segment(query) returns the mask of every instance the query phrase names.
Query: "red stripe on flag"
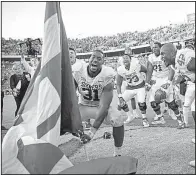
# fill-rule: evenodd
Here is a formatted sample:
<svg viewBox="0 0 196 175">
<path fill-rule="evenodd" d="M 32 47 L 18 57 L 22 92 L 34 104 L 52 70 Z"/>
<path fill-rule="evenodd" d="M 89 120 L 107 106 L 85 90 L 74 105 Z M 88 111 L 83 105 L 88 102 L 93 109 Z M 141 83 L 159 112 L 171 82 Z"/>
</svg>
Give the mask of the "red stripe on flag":
<svg viewBox="0 0 196 175">
<path fill-rule="evenodd" d="M 17 157 L 18 159 L 24 166 L 29 172 L 31 174 L 49 174 L 50 172 L 56 164 L 64 155 L 59 148 L 49 143 L 39 143 L 27 145 L 24 145 L 21 139 L 17 141 L 18 149 L 18 153 Z"/>
<path fill-rule="evenodd" d="M 69 55 L 68 45 L 67 38 L 62 18 L 61 14 L 60 15 L 60 32 L 61 44 L 62 52 L 61 59 L 62 75 L 61 80 L 62 78 L 61 91 L 61 134 L 66 133 L 64 132 L 78 133 L 78 131 L 83 131 L 83 128 L 80 114 L 79 109 L 76 93 L 76 91 L 73 79 L 72 72 Z M 59 13 L 61 13 L 60 10 L 59 9 Z"/>
</svg>

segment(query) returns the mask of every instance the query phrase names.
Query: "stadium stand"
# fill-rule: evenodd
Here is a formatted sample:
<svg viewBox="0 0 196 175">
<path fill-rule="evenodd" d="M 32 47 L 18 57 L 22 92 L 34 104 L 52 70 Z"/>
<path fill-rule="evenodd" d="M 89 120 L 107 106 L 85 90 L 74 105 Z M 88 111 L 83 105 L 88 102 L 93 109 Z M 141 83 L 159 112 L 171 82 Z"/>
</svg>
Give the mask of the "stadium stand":
<svg viewBox="0 0 196 175">
<path fill-rule="evenodd" d="M 92 50 L 99 48 L 103 50 L 105 55 L 105 64 L 112 67 L 116 70 L 117 62 L 120 56 L 124 55 L 124 47 L 131 47 L 135 56 L 140 58 L 141 63 L 145 65 L 147 60 L 147 56 L 151 53 L 151 45 L 153 41 L 159 41 L 163 44 L 169 42 L 171 42 L 178 46 L 179 42 L 182 46 L 182 48 L 186 44 L 191 42 L 194 37 L 195 31 L 195 25 L 190 23 L 184 23 L 182 24 L 172 24 L 168 26 L 161 26 L 157 28 L 148 30 L 144 32 L 137 32 L 139 31 L 132 32 L 118 33 L 117 35 L 109 36 L 97 36 L 89 37 L 78 39 L 79 38 L 73 39 L 68 38 L 69 46 L 76 48 L 78 59 L 84 59 L 87 63 L 90 56 Z M 2 87 L 6 95 L 11 93 L 9 86 L 9 79 L 12 74 L 12 66 L 15 61 L 19 61 L 20 59 L 19 53 L 20 49 L 19 43 L 27 41 L 28 38 L 23 40 L 17 40 L 10 38 L 8 39 L 2 38 L 2 60 L 1 64 L 2 70 L 2 79 L 8 79 Z M 38 51 L 39 57 L 42 55 L 41 51 L 42 49 L 40 44 L 34 43 L 32 47 Z M 24 44 L 23 46 L 23 51 L 27 50 Z"/>
</svg>

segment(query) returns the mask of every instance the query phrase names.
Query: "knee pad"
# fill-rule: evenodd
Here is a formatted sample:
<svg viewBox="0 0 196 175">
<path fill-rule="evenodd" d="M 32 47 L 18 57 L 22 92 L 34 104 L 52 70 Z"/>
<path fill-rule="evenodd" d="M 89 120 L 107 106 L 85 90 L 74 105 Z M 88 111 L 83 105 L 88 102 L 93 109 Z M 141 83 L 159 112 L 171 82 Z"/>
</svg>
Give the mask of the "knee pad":
<svg viewBox="0 0 196 175">
<path fill-rule="evenodd" d="M 127 116 L 126 113 L 123 112 L 123 113 L 119 111 L 115 108 L 111 108 L 111 109 L 108 114 L 109 115 L 105 118 L 104 122 L 105 124 L 109 124 L 113 126 L 114 127 L 119 127 L 123 126 L 125 121 L 127 120 Z"/>
<path fill-rule="evenodd" d="M 151 103 L 151 107 L 152 107 L 154 111 L 159 111 L 160 109 L 160 105 L 154 101 L 152 102 Z"/>
<path fill-rule="evenodd" d="M 178 108 L 179 107 L 175 101 L 174 99 L 172 102 L 168 103 L 168 106 L 171 110 L 176 111 Z"/>
<path fill-rule="evenodd" d="M 146 111 L 147 107 L 146 102 L 142 102 L 144 103 L 138 103 L 138 104 L 140 111 Z"/>
</svg>

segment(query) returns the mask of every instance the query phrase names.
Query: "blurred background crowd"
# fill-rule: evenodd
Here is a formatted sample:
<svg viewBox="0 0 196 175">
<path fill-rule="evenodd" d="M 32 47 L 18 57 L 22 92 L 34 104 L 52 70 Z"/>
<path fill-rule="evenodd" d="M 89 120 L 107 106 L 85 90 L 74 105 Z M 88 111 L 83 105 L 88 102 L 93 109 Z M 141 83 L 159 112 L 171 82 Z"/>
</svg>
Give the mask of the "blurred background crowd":
<svg viewBox="0 0 196 175">
<path fill-rule="evenodd" d="M 176 40 L 183 41 L 187 38 L 193 38 L 195 33 L 195 24 L 191 23 L 184 23 L 182 24 L 171 24 L 167 26 L 161 26 L 157 28 L 148 30 L 144 32 L 140 32 L 136 31 L 134 32 L 118 33 L 117 35 L 109 36 L 95 36 L 91 37 L 81 38 L 72 39 L 68 38 L 68 42 L 69 46 L 74 47 L 77 53 L 86 53 L 98 48 L 104 51 L 108 51 L 109 50 L 114 51 L 117 49 L 121 49 L 127 47 L 142 46 L 140 45 L 150 44 L 154 41 L 165 42 Z M 18 40 L 10 38 L 8 39 L 2 38 L 2 56 L 7 55 L 20 55 L 20 47 L 19 43 L 22 43 L 31 38 L 29 38 L 22 40 Z M 1 82 L 4 82 L 2 86 L 5 94 L 12 94 L 9 86 L 9 82 L 10 76 L 14 73 L 12 67 L 15 62 L 11 60 L 9 61 L 1 61 L 2 74 L 2 78 Z M 105 58 L 105 64 L 112 67 L 116 70 L 117 66 L 117 61 L 120 57 L 117 56 Z M 32 42 L 32 46 L 38 53 L 40 55 L 42 54 L 41 51 L 42 50 L 40 42 Z M 137 55 L 137 56 L 142 64 L 146 64 L 148 58 L 148 54 Z M 182 48 L 183 42 L 178 42 L 177 47 Z M 25 44 L 22 44 L 23 50 L 27 49 Z M 41 41 L 42 44 L 42 38 Z"/>
<path fill-rule="evenodd" d="M 167 26 L 161 26 L 157 28 L 148 30 L 143 32 L 139 32 L 137 31 L 133 32 L 119 33 L 117 35 L 109 36 L 97 36 L 89 37 L 78 39 L 79 38 L 73 39 L 68 38 L 68 42 L 70 46 L 76 48 L 77 53 L 84 53 L 89 52 L 93 50 L 98 47 L 104 51 L 111 50 L 113 50 L 126 47 L 127 46 L 137 46 L 146 44 L 150 44 L 152 41 L 156 40 L 160 42 L 163 42 L 178 39 L 178 40 L 182 40 L 187 37 L 191 37 L 193 34 L 195 30 L 195 28 L 194 24 L 188 23 L 185 23 L 181 24 L 171 24 Z M 6 55 L 19 55 L 19 49 L 20 49 L 19 45 L 16 45 L 20 42 L 24 42 L 28 39 L 22 40 L 17 40 L 10 38 L 7 40 L 3 38 L 2 39 L 2 53 Z M 36 47 L 40 54 L 41 54 L 41 48 L 39 44 L 35 43 L 33 47 Z"/>
</svg>

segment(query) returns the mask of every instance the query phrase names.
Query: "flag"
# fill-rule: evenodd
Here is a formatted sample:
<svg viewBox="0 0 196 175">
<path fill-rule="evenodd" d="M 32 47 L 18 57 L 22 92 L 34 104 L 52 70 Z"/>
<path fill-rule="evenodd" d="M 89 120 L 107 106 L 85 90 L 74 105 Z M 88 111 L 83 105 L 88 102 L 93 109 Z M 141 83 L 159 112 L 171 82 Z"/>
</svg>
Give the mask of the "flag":
<svg viewBox="0 0 196 175">
<path fill-rule="evenodd" d="M 82 130 L 82 124 L 77 101 L 70 63 L 67 39 L 61 15 L 60 6 L 60 2 L 46 2 L 45 18 L 44 25 L 43 52 L 41 61 L 37 68 L 28 88 L 23 100 L 14 124 L 8 131 L 3 140 L 2 147 L 2 174 L 56 174 L 73 165 L 61 151 L 58 147 L 60 136 L 60 129 L 62 129 L 63 133 L 68 132 L 76 133 Z"/>
</svg>

